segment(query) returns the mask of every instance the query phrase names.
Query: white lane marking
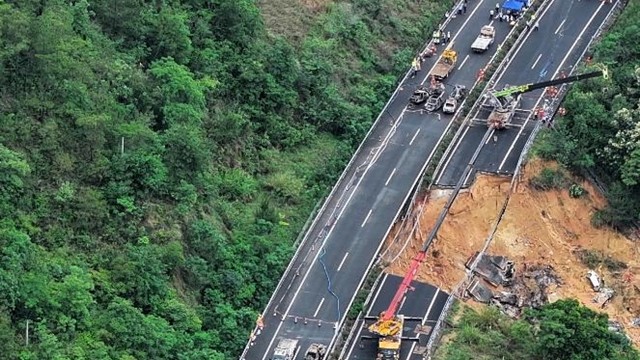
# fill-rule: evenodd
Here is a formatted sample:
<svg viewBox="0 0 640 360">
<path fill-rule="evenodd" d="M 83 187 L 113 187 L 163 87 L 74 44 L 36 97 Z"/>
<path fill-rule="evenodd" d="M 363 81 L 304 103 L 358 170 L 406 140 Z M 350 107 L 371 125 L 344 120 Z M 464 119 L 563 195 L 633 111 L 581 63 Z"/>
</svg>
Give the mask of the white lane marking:
<svg viewBox="0 0 640 360">
<path fill-rule="evenodd" d="M 394 168 L 388 178 L 386 182 L 385 181 L 385 185 L 386 187 L 395 173 L 397 169 L 395 168 Z"/>
<path fill-rule="evenodd" d="M 532 32 L 530 32 L 520 44 L 513 54 L 505 64 L 503 68 L 504 69 L 508 68 L 512 62 L 513 62 L 523 45 L 527 43 L 526 39 L 530 36 L 531 36 Z M 551 9 L 552 5 L 555 1 L 556 0 L 551 0 L 550 4 L 547 7 L 539 17 L 538 15 L 538 21 L 540 21 L 545 15 L 548 10 Z M 495 81 L 494 84 L 499 84 L 500 80 L 507 72 L 508 71 L 502 71 L 498 77 Z"/>
<path fill-rule="evenodd" d="M 458 147 L 459 147 L 470 128 L 470 126 L 467 126 L 462 135 L 457 141 L 456 145 L 450 153 L 449 157 L 443 165 L 442 169 L 436 180 L 436 184 L 440 182 L 440 180 L 443 175 L 445 171 L 445 170 L 452 159 Z"/>
<path fill-rule="evenodd" d="M 409 145 L 413 145 L 412 144 L 421 130 L 420 128 L 419 128 L 414 135 L 411 140 L 409 144 Z"/>
<path fill-rule="evenodd" d="M 314 319 L 316 317 L 319 311 L 325 300 L 325 298 L 323 297 L 320 302 L 318 306 L 313 315 Z"/>
<path fill-rule="evenodd" d="M 400 312 L 404 305 L 407 297 L 406 294 L 405 295 L 397 311 Z"/>
<path fill-rule="evenodd" d="M 488 24 L 489 26 L 493 25 L 493 24 L 495 20 L 490 20 L 492 21 Z"/>
<path fill-rule="evenodd" d="M 539 55 L 536 59 L 532 66 L 531 65 L 531 69 L 534 69 L 537 64 L 539 61 L 542 55 L 543 54 L 539 54 Z"/>
<path fill-rule="evenodd" d="M 450 48 L 455 41 L 458 36 L 465 28 L 467 24 L 473 17 L 473 16 L 482 4 L 482 1 L 478 1 L 478 4 L 468 16 L 466 20 L 461 26 L 459 29 L 450 40 L 445 48 Z M 423 85 L 429 78 L 429 73 L 431 73 L 436 66 L 437 65 L 437 61 L 436 61 L 425 77 L 421 84 Z M 551 0 L 554 1 L 556 0 Z"/>
<path fill-rule="evenodd" d="M 493 136 L 495 132 L 495 129 L 492 129 L 489 136 L 486 141 L 485 144 L 486 146 L 492 139 L 493 141 Z"/>
<path fill-rule="evenodd" d="M 347 258 L 349 254 L 350 253 L 346 252 L 340 264 L 339 265 L 338 269 L 337 267 L 337 271 L 338 273 L 341 269 Z"/>
<path fill-rule="evenodd" d="M 459 71 L 464 65 L 468 59 L 469 59 L 470 55 L 466 55 L 466 56 L 458 68 Z"/>
<path fill-rule="evenodd" d="M 431 311 L 437 297 L 441 289 L 437 288 L 436 287 L 436 291 L 429 306 L 421 323 L 423 325 L 425 324 Z M 417 342 L 413 342 L 411 346 L 410 350 L 407 354 L 407 358 L 405 359 L 409 360 L 413 352 Z"/>
<path fill-rule="evenodd" d="M 574 43 L 570 48 L 558 66 L 551 78 L 555 78 L 562 68 L 564 64 L 571 54 L 573 50 L 578 43 L 580 38 L 584 35 L 584 33 L 598 13 L 604 4 L 603 1 L 598 8 L 594 13 L 576 39 Z M 527 117 L 524 124 L 520 129 L 516 137 L 509 148 L 498 169 L 499 172 L 504 165 L 508 157 L 515 146 L 517 141 L 524 129 L 529 117 Z M 544 94 L 544 92 L 539 98 L 538 103 L 539 103 Z"/>
<path fill-rule="evenodd" d="M 555 31 L 555 32 L 553 33 L 557 35 L 558 33 L 559 32 L 566 21 L 566 18 L 565 18 L 558 27 Z"/>
<path fill-rule="evenodd" d="M 347 208 L 353 196 L 356 194 L 357 190 L 371 167 L 371 164 L 365 168 L 364 172 L 346 200 L 343 207 L 337 215 L 336 221 L 334 221 L 319 247 L 320 248 L 324 247 L 335 229 L 338 219 L 340 219 L 342 215 Z M 265 360 L 269 355 L 273 345 L 285 320 L 294 304 L 302 288 L 299 284 L 283 315 L 268 345 L 267 350 L 261 360 Z M 304 284 L 314 266 L 308 266 L 304 275 L 301 280 L 300 284 Z M 315 264 L 321 252 L 317 250 L 310 264 Z M 355 292 L 349 305 L 350 307 L 353 300 L 357 294 L 357 292 Z M 364 280 L 364 276 L 358 286 L 358 289 Z M 372 264 L 375 259 L 375 256 L 371 261 Z M 440 141 L 446 132 L 442 134 Z M 384 242 L 380 242 L 380 248 Z M 403 119 L 399 118 L 398 123 Z"/>
<path fill-rule="evenodd" d="M 364 226 L 368 220 L 371 215 L 372 211 L 372 209 L 370 209 L 367 215 L 361 225 L 361 227 L 365 227 Z"/>
<path fill-rule="evenodd" d="M 364 316 L 370 316 L 370 311 L 375 303 L 388 277 L 388 273 L 385 273 L 381 282 L 371 302 L 368 307 L 367 311 Z M 361 332 L 362 334 L 362 329 L 364 328 L 363 324 L 358 324 L 360 325 L 356 335 L 353 339 L 352 344 L 349 350 L 345 359 L 351 358 L 351 354 L 356 345 L 359 341 Z"/>
</svg>

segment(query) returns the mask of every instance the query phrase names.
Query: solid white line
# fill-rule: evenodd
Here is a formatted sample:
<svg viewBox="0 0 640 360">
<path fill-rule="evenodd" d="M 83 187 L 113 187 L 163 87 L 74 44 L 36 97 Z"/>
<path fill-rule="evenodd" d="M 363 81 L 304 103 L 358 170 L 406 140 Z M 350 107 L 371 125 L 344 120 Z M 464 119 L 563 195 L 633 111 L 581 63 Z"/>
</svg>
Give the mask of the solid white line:
<svg viewBox="0 0 640 360">
<path fill-rule="evenodd" d="M 339 272 L 340 271 L 342 267 L 345 262 L 345 261 L 349 254 L 350 253 L 346 252 L 340 264 L 339 265 L 338 269 L 337 267 L 337 272 Z"/>
<path fill-rule="evenodd" d="M 577 37 L 575 42 L 567 52 L 565 56 L 559 64 L 551 78 L 555 78 L 562 68 L 564 64 L 571 54 L 573 50 L 577 44 L 579 39 L 584 35 L 584 33 L 598 13 L 604 4 L 603 1 L 584 27 L 581 33 Z M 518 139 L 523 131 L 525 127 L 527 122 L 530 120 L 528 116 L 508 150 L 498 169 L 499 172 L 504 165 L 508 157 L 515 146 Z M 540 101 L 544 95 L 544 92 L 539 98 L 534 109 L 534 111 Z"/>
<path fill-rule="evenodd" d="M 536 59 L 532 66 L 531 65 L 531 69 L 534 69 L 537 64 L 539 61 L 542 55 L 543 54 L 539 54 L 539 55 Z"/>
<path fill-rule="evenodd" d="M 458 147 L 459 147 L 470 128 L 468 125 L 457 142 L 455 146 L 452 150 L 449 155 L 449 157 L 443 165 L 439 175 L 438 176 L 435 183 L 439 183 L 439 182 L 445 171 L 445 170 L 452 159 Z"/>
<path fill-rule="evenodd" d="M 437 288 L 436 287 L 436 291 L 429 306 L 421 323 L 423 325 L 425 324 L 431 311 L 437 297 L 441 289 Z M 411 346 L 410 350 L 407 355 L 407 360 L 410 359 L 410 358 L 413 353 L 414 349 L 416 345 L 416 342 L 413 342 Z"/>
<path fill-rule="evenodd" d="M 395 168 L 394 168 L 391 173 L 386 182 L 385 181 L 385 185 L 386 187 L 395 173 L 397 169 Z"/>
<path fill-rule="evenodd" d="M 323 297 L 320 302 L 316 310 L 313 315 L 314 319 L 316 317 L 319 311 L 325 300 L 325 298 Z"/>
<path fill-rule="evenodd" d="M 493 25 L 493 24 L 495 20 L 490 20 L 492 21 L 488 24 L 489 26 Z"/>
<path fill-rule="evenodd" d="M 458 68 L 458 70 L 460 70 L 466 62 L 469 59 L 470 55 L 466 55 L 466 56 Z"/>
<path fill-rule="evenodd" d="M 409 144 L 409 145 L 413 145 L 412 144 L 421 130 L 420 128 L 419 128 L 414 135 L 411 140 Z"/>
<path fill-rule="evenodd" d="M 364 226 L 371 215 L 372 211 L 372 209 L 370 209 L 367 215 L 361 225 L 361 227 L 365 227 Z"/>
<path fill-rule="evenodd" d="M 560 30 L 566 21 L 566 18 L 565 18 L 558 27 L 554 33 L 555 34 L 557 35 Z"/>
</svg>

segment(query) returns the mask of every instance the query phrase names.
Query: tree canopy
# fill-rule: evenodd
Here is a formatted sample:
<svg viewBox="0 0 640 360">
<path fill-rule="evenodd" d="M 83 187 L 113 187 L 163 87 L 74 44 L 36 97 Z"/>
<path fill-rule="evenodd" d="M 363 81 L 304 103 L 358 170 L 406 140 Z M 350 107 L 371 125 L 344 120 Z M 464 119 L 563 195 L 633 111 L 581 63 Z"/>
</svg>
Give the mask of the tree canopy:
<svg viewBox="0 0 640 360">
<path fill-rule="evenodd" d="M 576 83 L 569 92 L 563 104 L 568 114 L 555 122 L 555 131 L 542 132 L 537 145 L 537 152 L 544 157 L 557 160 L 569 168 L 588 176 L 594 176 L 606 185 L 609 205 L 595 214 L 594 224 L 611 226 L 620 229 L 627 229 L 640 219 L 640 45 L 640 1 L 630 1 L 623 13 L 612 28 L 593 49 L 593 62 L 606 65 L 611 78 L 607 80 L 594 80 L 587 82 Z"/>
<path fill-rule="evenodd" d="M 606 314 L 595 312 L 581 305 L 577 300 L 569 299 L 548 304 L 540 309 L 528 310 L 521 320 L 512 320 L 501 314 L 496 307 L 488 307 L 479 312 L 466 307 L 456 326 L 453 340 L 438 351 L 437 358 L 444 360 L 488 359 L 539 360 L 635 360 L 640 359 L 640 353 L 631 346 L 630 342 L 623 334 L 610 331 Z"/>
<path fill-rule="evenodd" d="M 159 359 L 204 360 L 237 358 L 293 251 L 293 242 L 314 205 L 326 193 L 385 102 L 413 54 L 452 1 L 427 2 L 415 10 L 409 1 L 361 0 L 331 4 L 314 19 L 307 35 L 295 41 L 269 33 L 255 0 L 189 0 L 141 1 L 119 0 L 0 0 L 0 225 L 0 354 L 3 359 Z M 397 16 L 402 13 L 416 15 L 413 22 Z M 391 17 L 376 15 L 392 7 Z"/>
</svg>

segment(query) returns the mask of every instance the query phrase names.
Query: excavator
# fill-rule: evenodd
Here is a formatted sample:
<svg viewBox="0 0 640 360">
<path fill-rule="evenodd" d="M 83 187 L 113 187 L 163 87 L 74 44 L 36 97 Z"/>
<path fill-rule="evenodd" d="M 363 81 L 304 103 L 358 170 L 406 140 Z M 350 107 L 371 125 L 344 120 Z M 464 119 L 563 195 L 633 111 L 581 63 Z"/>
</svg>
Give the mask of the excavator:
<svg viewBox="0 0 640 360">
<path fill-rule="evenodd" d="M 490 92 L 485 95 L 485 106 L 493 109 L 487 120 L 488 127 L 494 129 L 504 129 L 510 121 L 519 103 L 521 94 L 548 87 L 603 76 L 606 80 L 608 77 L 608 72 L 605 66 L 600 66 L 600 70 L 583 74 L 579 74 L 536 83 L 514 86 L 506 86 L 504 89 Z"/>
<path fill-rule="evenodd" d="M 411 283 L 421 264 L 426 256 L 426 251 L 421 251 L 413 259 L 410 267 L 387 309 L 381 313 L 374 323 L 369 326 L 368 330 L 377 336 L 378 344 L 378 351 L 376 360 L 400 360 L 400 348 L 402 340 L 417 341 L 417 338 L 410 338 L 402 336 L 405 321 L 420 321 L 420 318 L 409 318 L 397 313 L 400 305 L 407 292 L 412 289 Z"/>
</svg>

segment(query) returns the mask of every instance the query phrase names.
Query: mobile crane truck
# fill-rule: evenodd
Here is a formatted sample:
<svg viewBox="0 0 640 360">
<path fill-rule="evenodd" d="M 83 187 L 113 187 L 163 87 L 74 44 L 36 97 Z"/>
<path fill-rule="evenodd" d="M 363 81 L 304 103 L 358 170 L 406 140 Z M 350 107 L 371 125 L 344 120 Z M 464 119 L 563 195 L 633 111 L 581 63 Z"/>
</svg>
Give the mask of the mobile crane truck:
<svg viewBox="0 0 640 360">
<path fill-rule="evenodd" d="M 606 79 L 608 78 L 608 73 L 606 68 L 602 67 L 602 69 L 598 71 L 570 76 L 537 83 L 507 87 L 502 90 L 489 92 L 485 97 L 485 102 L 484 106 L 493 108 L 487 120 L 488 127 L 497 130 L 505 128 L 511 120 L 516 108 L 519 104 L 520 99 L 520 95 L 529 92 L 539 89 L 572 82 L 579 81 L 602 76 Z"/>
</svg>

